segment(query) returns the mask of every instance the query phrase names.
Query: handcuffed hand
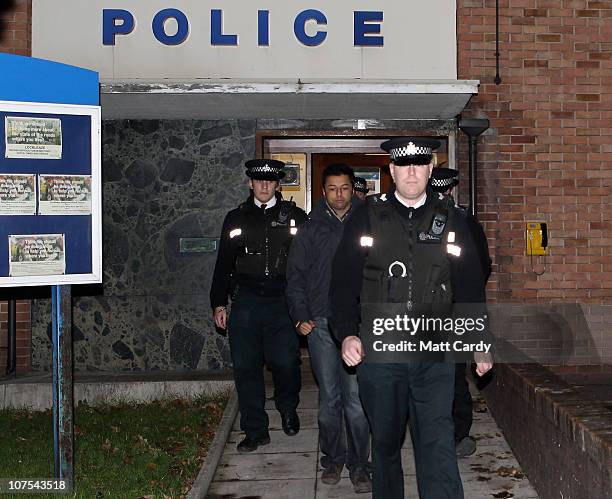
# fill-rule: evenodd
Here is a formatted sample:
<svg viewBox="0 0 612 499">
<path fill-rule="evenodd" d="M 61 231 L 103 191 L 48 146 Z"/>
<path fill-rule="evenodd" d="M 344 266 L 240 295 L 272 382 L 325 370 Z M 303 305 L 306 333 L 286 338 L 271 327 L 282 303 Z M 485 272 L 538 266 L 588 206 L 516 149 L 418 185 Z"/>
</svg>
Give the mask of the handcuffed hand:
<svg viewBox="0 0 612 499">
<path fill-rule="evenodd" d="M 214 308 L 213 315 L 214 322 L 217 327 L 221 329 L 225 330 L 227 326 L 227 312 L 225 306 L 219 306 Z"/>
<path fill-rule="evenodd" d="M 476 373 L 480 376 L 485 375 L 488 371 L 492 369 L 493 365 L 493 359 L 491 353 L 479 352 L 474 353 L 474 358 L 476 365 Z"/>
<path fill-rule="evenodd" d="M 344 361 L 347 365 L 352 367 L 358 365 L 362 360 L 364 356 L 362 343 L 358 337 L 353 335 L 345 338 L 342 343 L 342 357 Z"/>
<path fill-rule="evenodd" d="M 300 322 L 299 322 L 297 326 L 297 329 L 300 335 L 306 336 L 316 327 L 315 323 L 311 320 Z"/>
</svg>

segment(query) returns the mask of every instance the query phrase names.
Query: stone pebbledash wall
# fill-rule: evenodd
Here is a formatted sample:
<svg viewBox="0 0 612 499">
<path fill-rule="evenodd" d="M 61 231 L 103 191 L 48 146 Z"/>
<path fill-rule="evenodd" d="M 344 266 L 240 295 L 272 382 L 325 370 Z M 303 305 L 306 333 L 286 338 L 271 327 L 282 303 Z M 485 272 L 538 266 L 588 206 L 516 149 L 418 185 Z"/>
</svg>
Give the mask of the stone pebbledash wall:
<svg viewBox="0 0 612 499">
<path fill-rule="evenodd" d="M 180 254 L 179 237 L 219 236 L 224 215 L 249 195 L 242 163 L 255 155 L 255 121 L 126 121 L 104 121 L 102 134 L 103 148 L 103 286 L 80 290 L 74 286 L 74 294 L 88 295 L 74 298 L 74 360 L 76 370 L 146 370 L 215 369 L 229 367 L 229 351 L 226 339 L 215 332 L 212 326 L 209 293 L 216 253 Z M 48 370 L 50 366 L 50 301 L 36 299 L 32 304 L 32 366 L 34 370 Z"/>
</svg>

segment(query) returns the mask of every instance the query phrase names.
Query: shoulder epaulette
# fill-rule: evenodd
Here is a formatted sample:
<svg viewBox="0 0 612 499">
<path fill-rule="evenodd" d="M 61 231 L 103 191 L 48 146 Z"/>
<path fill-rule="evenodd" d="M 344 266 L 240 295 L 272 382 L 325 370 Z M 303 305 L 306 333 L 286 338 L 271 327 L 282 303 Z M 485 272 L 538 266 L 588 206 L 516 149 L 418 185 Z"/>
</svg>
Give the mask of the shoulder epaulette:
<svg viewBox="0 0 612 499">
<path fill-rule="evenodd" d="M 365 200 L 367 205 L 374 205 L 386 202 L 388 199 L 387 200 L 387 196 L 386 192 L 381 194 L 377 194 L 369 196 L 367 196 Z"/>
</svg>

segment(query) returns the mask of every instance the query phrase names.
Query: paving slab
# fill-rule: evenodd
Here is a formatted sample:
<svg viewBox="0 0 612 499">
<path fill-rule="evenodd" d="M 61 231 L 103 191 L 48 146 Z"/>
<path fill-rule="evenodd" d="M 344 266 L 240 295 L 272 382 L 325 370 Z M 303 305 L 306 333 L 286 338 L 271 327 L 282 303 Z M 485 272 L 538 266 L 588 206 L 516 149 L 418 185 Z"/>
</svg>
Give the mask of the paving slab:
<svg viewBox="0 0 612 499">
<path fill-rule="evenodd" d="M 244 492 L 249 491 L 249 482 L 261 480 L 315 479 L 317 452 L 304 453 L 250 454 L 224 454 L 218 466 L 214 481 L 245 481 Z"/>
<path fill-rule="evenodd" d="M 250 499 L 262 499 L 266 498 L 283 499 L 310 499 L 314 498 L 315 484 L 315 478 L 309 479 L 271 480 L 254 480 L 249 482 L 246 488 L 245 483 L 240 481 L 220 482 L 213 482 L 206 497 L 208 499 L 235 499 L 248 497 Z"/>
<path fill-rule="evenodd" d="M 299 404 L 298 409 L 316 409 L 318 406 L 318 390 L 302 390 L 300 393 L 300 400 Z M 275 409 L 274 400 L 270 399 L 266 399 L 265 409 Z"/>
<path fill-rule="evenodd" d="M 318 448 L 318 429 L 303 429 L 296 435 L 292 436 L 288 436 L 281 430 L 270 430 L 270 436 L 271 444 L 259 448 L 250 454 L 267 454 L 272 453 L 276 454 L 283 453 L 308 452 L 317 452 Z M 236 446 L 245 436 L 244 432 L 234 431 L 230 433 L 224 453 L 228 455 L 237 454 Z"/>
<path fill-rule="evenodd" d="M 304 373 L 300 404 L 298 408 L 302 429 L 298 435 L 289 438 L 282 432 L 280 416 L 275 409 L 273 400 L 266 400 L 266 407 L 270 421 L 271 443 L 250 454 L 237 454 L 236 445 L 245 435 L 239 431 L 239 415 L 225 447 L 224 453 L 207 497 L 211 499 L 267 499 L 297 498 L 302 499 L 368 499 L 370 494 L 355 494 L 346 467 L 342 472 L 340 482 L 332 487 L 319 481 L 321 471 L 317 421 L 318 390 L 305 360 L 302 367 Z M 497 497 L 520 499 L 538 499 L 538 495 L 521 469 L 501 431 L 488 411 L 477 390 L 471 385 L 471 390 L 475 397 L 472 433 L 477 442 L 477 450 L 473 455 L 458 460 L 466 499 L 481 499 Z M 402 449 L 406 499 L 418 499 L 412 445 L 409 433 L 407 433 Z M 270 399 L 274 390 L 269 385 L 266 390 Z"/>
</svg>

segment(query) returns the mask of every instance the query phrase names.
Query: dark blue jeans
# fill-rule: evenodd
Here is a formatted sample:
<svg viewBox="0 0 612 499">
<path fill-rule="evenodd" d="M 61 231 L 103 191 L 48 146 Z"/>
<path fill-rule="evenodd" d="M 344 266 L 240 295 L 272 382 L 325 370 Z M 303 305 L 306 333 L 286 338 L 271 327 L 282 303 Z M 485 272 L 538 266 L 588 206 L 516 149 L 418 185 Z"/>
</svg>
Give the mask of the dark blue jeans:
<svg viewBox="0 0 612 499">
<path fill-rule="evenodd" d="M 463 490 L 458 468 L 454 442 L 454 428 L 452 416 L 455 365 L 451 363 L 441 363 L 414 362 L 402 364 L 363 364 L 358 367 L 359 387 L 365 410 L 371 424 L 372 436 L 373 499 L 404 499 L 404 479 L 400 453 L 408 415 L 415 457 L 417 482 L 420 499 L 464 499 Z"/>
<path fill-rule="evenodd" d="M 317 327 L 307 336 L 311 366 L 319 387 L 319 406 L 318 415 L 320 448 L 324 456 L 321 461 L 322 467 L 328 467 L 331 463 L 344 464 L 351 471 L 358 466 L 368 465 L 369 447 L 369 425 L 360 400 L 356 374 L 345 366 L 342 360 L 339 348 L 329 331 L 327 319 L 323 317 L 317 317 L 313 319 Z"/>
<path fill-rule="evenodd" d="M 256 438 L 268 435 L 268 418 L 265 408 L 264 362 L 270 369 L 273 376 L 275 405 L 279 412 L 284 413 L 295 410 L 298 406 L 301 381 L 299 362 L 299 344 L 297 334 L 290 319 L 284 296 L 276 297 L 261 297 L 241 289 L 234 298 L 228 324 L 228 333 L 236 387 L 238 395 L 241 430 L 251 437 Z"/>
</svg>

